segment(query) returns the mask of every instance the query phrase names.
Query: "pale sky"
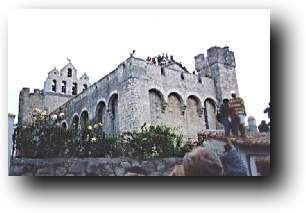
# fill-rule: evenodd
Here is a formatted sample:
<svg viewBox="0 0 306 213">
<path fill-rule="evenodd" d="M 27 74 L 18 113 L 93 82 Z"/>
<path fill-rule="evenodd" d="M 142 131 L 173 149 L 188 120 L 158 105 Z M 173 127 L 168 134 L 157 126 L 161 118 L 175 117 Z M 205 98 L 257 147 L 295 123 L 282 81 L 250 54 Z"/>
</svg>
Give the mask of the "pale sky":
<svg viewBox="0 0 306 213">
<path fill-rule="evenodd" d="M 255 117 L 258 125 L 261 120 L 267 120 L 267 115 L 262 112 L 268 105 L 270 98 L 270 14 L 269 10 L 123 10 L 106 10 L 13 10 L 9 11 L 8 41 L 8 112 L 18 115 L 18 98 L 20 90 L 25 87 L 42 89 L 48 72 L 56 66 L 59 71 L 67 62 L 66 58 L 69 57 L 78 71 L 78 77 L 86 71 L 92 84 L 116 68 L 121 62 L 127 58 L 132 50 L 136 50 L 135 57 L 145 58 L 149 56 L 155 56 L 162 53 L 172 54 L 177 62 L 181 62 L 191 73 L 194 69 L 194 56 L 200 53 L 206 54 L 206 50 L 213 46 L 227 47 L 235 53 L 237 77 L 240 95 L 245 101 L 247 114 Z"/>
</svg>

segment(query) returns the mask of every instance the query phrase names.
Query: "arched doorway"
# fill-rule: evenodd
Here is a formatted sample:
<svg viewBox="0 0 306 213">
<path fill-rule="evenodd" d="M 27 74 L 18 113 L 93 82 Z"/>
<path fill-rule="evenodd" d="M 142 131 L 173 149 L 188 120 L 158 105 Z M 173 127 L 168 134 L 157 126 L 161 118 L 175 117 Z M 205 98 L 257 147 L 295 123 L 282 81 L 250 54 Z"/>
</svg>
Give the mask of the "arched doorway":
<svg viewBox="0 0 306 213">
<path fill-rule="evenodd" d="M 104 123 L 105 115 L 105 103 L 102 101 L 100 101 L 97 106 L 96 109 L 96 118 L 95 118 L 97 123 L 102 122 L 100 123 Z"/>
<path fill-rule="evenodd" d="M 67 122 L 65 121 L 63 121 L 61 125 L 63 127 L 61 128 L 67 129 Z"/>
<path fill-rule="evenodd" d="M 78 115 L 74 115 L 73 119 L 72 120 L 72 127 L 75 131 L 76 130 L 79 128 L 79 119 Z"/>
<path fill-rule="evenodd" d="M 118 133 L 119 129 L 119 123 L 118 106 L 118 94 L 113 94 L 110 99 L 109 102 L 108 107 L 110 114 L 110 121 L 111 133 Z"/>
<path fill-rule="evenodd" d="M 214 100 L 210 98 L 206 98 L 204 102 L 204 113 L 205 125 L 206 129 L 216 129 L 217 122 L 216 117 L 216 105 Z"/>
<path fill-rule="evenodd" d="M 153 125 L 157 125 L 162 123 L 162 114 L 164 110 L 163 107 L 164 101 L 165 103 L 164 98 L 162 94 L 159 90 L 155 89 L 150 89 L 149 92 L 149 96 L 150 112 L 150 116 L 151 124 Z"/>
<path fill-rule="evenodd" d="M 199 98 L 193 95 L 192 95 L 187 98 L 186 107 L 186 120 L 187 128 L 186 126 L 187 136 L 188 136 L 192 137 L 197 136 L 198 133 L 202 131 L 203 127 L 203 122 L 201 117 L 199 113 L 201 108 L 201 103 Z"/>
<path fill-rule="evenodd" d="M 81 117 L 81 129 L 84 129 L 88 127 L 89 123 L 89 115 L 87 111 L 86 110 L 82 112 Z"/>
<path fill-rule="evenodd" d="M 182 133 L 184 127 L 183 122 L 183 109 L 183 100 L 181 96 L 177 93 L 173 92 L 168 95 L 168 104 L 165 117 L 166 122 L 165 122 L 168 126 L 173 127 L 177 129 L 179 133 Z"/>
</svg>

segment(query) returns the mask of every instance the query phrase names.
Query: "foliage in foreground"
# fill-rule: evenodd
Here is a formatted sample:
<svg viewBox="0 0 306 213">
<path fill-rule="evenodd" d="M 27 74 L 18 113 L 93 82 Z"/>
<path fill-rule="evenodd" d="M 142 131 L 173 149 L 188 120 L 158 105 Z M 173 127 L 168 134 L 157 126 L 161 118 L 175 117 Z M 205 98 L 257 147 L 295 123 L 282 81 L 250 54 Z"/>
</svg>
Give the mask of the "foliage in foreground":
<svg viewBox="0 0 306 213">
<path fill-rule="evenodd" d="M 144 124 L 139 131 L 126 132 L 118 135 L 105 135 L 103 132 L 103 123 L 98 123 L 81 130 L 74 128 L 66 129 L 60 126 L 64 113 L 52 118 L 48 118 L 45 112 L 36 109 L 32 115 L 33 122 L 28 126 L 18 126 L 16 133 L 16 155 L 19 157 L 44 158 L 61 157 L 77 157 L 81 158 L 90 157 L 125 157 L 141 159 L 153 158 L 176 157 L 182 156 L 192 148 L 188 144 L 184 144 L 181 135 L 176 135 L 173 128 L 162 126 L 153 126 Z"/>
</svg>

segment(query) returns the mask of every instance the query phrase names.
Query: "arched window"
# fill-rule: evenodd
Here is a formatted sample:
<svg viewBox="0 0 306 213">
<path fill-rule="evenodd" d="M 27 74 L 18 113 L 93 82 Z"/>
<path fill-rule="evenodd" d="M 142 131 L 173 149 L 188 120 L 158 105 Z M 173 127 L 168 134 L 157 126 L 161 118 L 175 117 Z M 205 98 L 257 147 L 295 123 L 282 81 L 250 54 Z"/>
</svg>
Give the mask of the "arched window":
<svg viewBox="0 0 306 213">
<path fill-rule="evenodd" d="M 161 124 L 162 114 L 165 111 L 164 106 L 164 102 L 165 104 L 164 98 L 162 94 L 159 90 L 155 89 L 150 89 L 149 92 L 149 97 L 150 111 L 151 123 L 154 125 Z"/>
<path fill-rule="evenodd" d="M 216 110 L 216 106 L 215 101 L 210 98 L 206 98 L 204 102 L 204 116 L 206 129 L 216 129 L 216 125 L 217 123 L 215 114 Z"/>
<path fill-rule="evenodd" d="M 89 115 L 87 111 L 86 110 L 82 112 L 81 117 L 81 129 L 84 129 L 88 127 L 89 123 Z"/>
<path fill-rule="evenodd" d="M 77 89 L 78 91 L 77 84 L 78 83 L 73 83 L 72 88 L 72 95 L 77 95 Z"/>
<path fill-rule="evenodd" d="M 178 116 L 182 114 L 182 110 L 184 103 L 183 105 L 183 100 L 181 96 L 177 93 L 175 92 L 171 92 L 168 96 L 168 110 L 166 111 L 171 112 L 175 112 L 177 115 Z"/>
<path fill-rule="evenodd" d="M 110 110 L 110 114 L 111 128 L 111 132 L 114 133 L 118 132 L 119 126 L 118 109 L 118 94 L 113 94 L 115 95 L 112 95 L 109 101 L 108 109 Z"/>
<path fill-rule="evenodd" d="M 161 67 L 161 74 L 162 76 L 166 76 L 165 72 L 165 68 L 163 67 Z"/>
<path fill-rule="evenodd" d="M 51 88 L 53 92 L 56 92 L 57 85 L 57 81 L 55 79 L 54 81 L 53 79 Z"/>
<path fill-rule="evenodd" d="M 199 112 L 201 112 L 201 102 L 199 98 L 196 96 L 192 95 L 187 98 L 186 109 L 186 117 L 187 131 L 187 135 L 194 136 L 195 136 L 200 132 L 201 132 L 204 127 L 204 125 L 203 118 L 201 117 Z"/>
<path fill-rule="evenodd" d="M 76 130 L 78 129 L 79 125 L 79 119 L 78 115 L 75 115 L 72 120 L 72 128 Z"/>
<path fill-rule="evenodd" d="M 66 76 L 71 77 L 72 77 L 72 69 L 70 68 L 68 68 L 68 75 Z"/>
<path fill-rule="evenodd" d="M 183 108 L 183 102 L 182 97 L 177 93 L 173 92 L 168 95 L 168 104 L 166 112 L 167 119 L 166 120 L 166 125 L 176 128 L 178 131 L 182 132 L 183 124 Z"/>
<path fill-rule="evenodd" d="M 67 129 L 67 125 L 66 121 L 63 121 L 61 125 L 63 127 L 61 128 Z"/>
<path fill-rule="evenodd" d="M 100 101 L 97 106 L 96 109 L 96 120 L 97 124 L 99 122 L 104 123 L 105 111 L 105 103 L 102 101 Z"/>
</svg>

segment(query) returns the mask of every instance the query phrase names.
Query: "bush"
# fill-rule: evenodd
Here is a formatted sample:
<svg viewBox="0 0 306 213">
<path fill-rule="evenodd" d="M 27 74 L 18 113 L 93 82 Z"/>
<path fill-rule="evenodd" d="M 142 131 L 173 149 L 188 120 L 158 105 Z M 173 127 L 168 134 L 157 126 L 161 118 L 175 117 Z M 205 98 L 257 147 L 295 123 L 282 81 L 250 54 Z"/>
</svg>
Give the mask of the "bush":
<svg viewBox="0 0 306 213">
<path fill-rule="evenodd" d="M 84 130 L 64 129 L 59 125 L 63 117 L 63 113 L 52 119 L 48 118 L 44 111 L 36 110 L 33 113 L 33 122 L 28 126 L 24 127 L 18 126 L 16 133 L 16 142 L 17 156 L 22 157 L 42 158 L 61 157 L 77 157 L 81 158 L 90 157 L 127 157 L 140 159 L 155 158 L 160 158 L 182 156 L 187 152 L 191 150 L 191 146 L 183 143 L 182 135 L 176 135 L 173 128 L 158 125 L 154 126 L 144 124 L 139 131 L 125 132 L 118 135 L 105 135 L 103 132 L 103 124 L 100 123 L 89 126 Z"/>
<path fill-rule="evenodd" d="M 142 159 L 159 157 L 160 158 L 177 156 L 182 149 L 183 140 L 181 135 L 179 136 L 175 134 L 174 129 L 166 126 L 153 126 L 144 124 L 141 128 L 140 131 L 126 132 L 122 134 L 122 141 L 121 143 L 127 157 L 138 158 Z"/>
</svg>

